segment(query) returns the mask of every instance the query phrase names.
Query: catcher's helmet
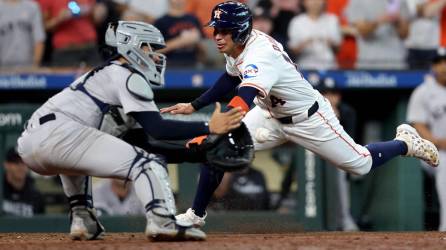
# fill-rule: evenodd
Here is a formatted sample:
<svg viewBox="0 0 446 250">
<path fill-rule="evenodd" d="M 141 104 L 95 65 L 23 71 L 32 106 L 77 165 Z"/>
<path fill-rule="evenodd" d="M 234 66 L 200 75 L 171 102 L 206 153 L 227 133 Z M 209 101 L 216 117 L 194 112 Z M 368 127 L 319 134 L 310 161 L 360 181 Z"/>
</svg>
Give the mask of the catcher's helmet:
<svg viewBox="0 0 446 250">
<path fill-rule="evenodd" d="M 109 25 L 105 35 L 105 41 L 108 46 L 117 48 L 117 53 L 118 53 L 129 61 L 131 67 L 133 68 L 143 75 L 151 84 L 158 85 L 164 85 L 164 73 L 166 65 L 166 57 L 162 54 L 153 51 L 165 47 L 164 37 L 158 29 L 152 25 L 143 22 L 131 21 L 121 21 L 111 23 Z M 147 52 L 142 49 L 143 45 L 150 45 L 151 51 Z"/>
<path fill-rule="evenodd" d="M 214 7 L 211 14 L 211 20 L 205 25 L 219 29 L 228 29 L 232 31 L 232 38 L 236 43 L 245 44 L 249 37 L 249 35 L 252 29 L 252 15 L 250 9 L 245 4 L 231 1 L 227 1 L 219 4 Z"/>
</svg>

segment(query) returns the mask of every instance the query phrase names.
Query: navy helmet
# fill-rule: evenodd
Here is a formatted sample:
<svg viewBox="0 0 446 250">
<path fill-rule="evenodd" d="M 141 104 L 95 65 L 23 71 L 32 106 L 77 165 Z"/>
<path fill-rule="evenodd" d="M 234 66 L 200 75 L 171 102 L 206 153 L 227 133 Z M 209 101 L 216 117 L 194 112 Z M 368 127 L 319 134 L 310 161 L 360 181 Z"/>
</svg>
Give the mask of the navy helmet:
<svg viewBox="0 0 446 250">
<path fill-rule="evenodd" d="M 213 9 L 211 15 L 211 20 L 205 25 L 219 29 L 224 29 L 231 30 L 232 34 L 232 38 L 234 42 L 242 44 L 246 43 L 248 39 L 252 29 L 252 14 L 248 6 L 242 3 L 231 1 L 227 1 L 216 5 Z"/>
</svg>

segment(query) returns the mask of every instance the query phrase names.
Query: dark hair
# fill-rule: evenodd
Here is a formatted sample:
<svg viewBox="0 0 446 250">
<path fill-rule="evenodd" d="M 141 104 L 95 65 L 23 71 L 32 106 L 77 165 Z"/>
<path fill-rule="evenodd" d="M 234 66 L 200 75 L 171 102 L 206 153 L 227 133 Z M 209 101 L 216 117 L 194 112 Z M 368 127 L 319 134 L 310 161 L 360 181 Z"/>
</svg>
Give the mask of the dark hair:
<svg viewBox="0 0 446 250">
<path fill-rule="evenodd" d="M 101 56 L 104 61 L 113 60 L 119 57 L 117 56 L 119 55 L 117 47 L 110 46 L 108 45 L 104 42 L 104 44 L 101 44 L 99 47 L 99 52 Z M 107 27 L 109 27 L 113 28 L 114 32 L 116 33 L 117 28 L 119 24 L 117 21 L 113 21 L 115 22 L 109 22 Z"/>
<path fill-rule="evenodd" d="M 117 58 L 119 55 L 119 54 L 116 47 L 108 46 L 110 45 L 102 44 L 104 45 L 100 45 L 99 50 L 101 56 L 104 61 Z"/>
<path fill-rule="evenodd" d="M 12 147 L 8 149 L 5 156 L 5 160 L 6 162 L 19 163 L 23 161 L 17 152 L 16 148 Z"/>
</svg>

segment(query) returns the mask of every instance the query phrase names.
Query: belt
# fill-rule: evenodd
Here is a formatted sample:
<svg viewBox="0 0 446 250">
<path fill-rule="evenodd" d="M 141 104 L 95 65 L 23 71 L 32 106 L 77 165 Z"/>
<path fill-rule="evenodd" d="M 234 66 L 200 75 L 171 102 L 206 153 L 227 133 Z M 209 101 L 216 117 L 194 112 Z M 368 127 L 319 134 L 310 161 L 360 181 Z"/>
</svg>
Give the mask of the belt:
<svg viewBox="0 0 446 250">
<path fill-rule="evenodd" d="M 43 116 L 39 118 L 39 124 L 41 125 L 49 121 L 55 120 L 56 118 L 55 114 L 54 113 L 50 113 L 48 114 Z"/>
<path fill-rule="evenodd" d="M 292 124 L 301 122 L 308 119 L 310 117 L 319 110 L 319 105 L 317 101 L 314 102 L 314 103 L 307 111 L 297 115 L 284 117 L 278 118 L 279 122 L 283 124 Z"/>
</svg>

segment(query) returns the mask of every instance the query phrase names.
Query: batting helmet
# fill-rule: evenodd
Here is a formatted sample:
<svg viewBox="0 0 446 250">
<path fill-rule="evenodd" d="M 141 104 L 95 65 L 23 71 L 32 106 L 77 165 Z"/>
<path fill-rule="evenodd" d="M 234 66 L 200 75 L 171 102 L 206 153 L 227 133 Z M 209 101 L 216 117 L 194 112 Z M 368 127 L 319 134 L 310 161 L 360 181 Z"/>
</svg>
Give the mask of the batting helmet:
<svg viewBox="0 0 446 250">
<path fill-rule="evenodd" d="M 219 4 L 214 7 L 211 14 L 211 20 L 205 25 L 219 29 L 228 29 L 232 31 L 232 38 L 235 43 L 245 44 L 249 37 L 249 35 L 252 29 L 252 15 L 250 9 L 245 4 L 231 1 L 227 1 Z"/>
<path fill-rule="evenodd" d="M 129 61 L 131 67 L 143 75 L 151 83 L 155 85 L 164 85 L 164 73 L 166 65 L 166 57 L 162 54 L 153 51 L 165 47 L 164 37 L 158 29 L 152 25 L 143 22 L 131 21 L 120 21 L 118 22 L 110 23 L 105 35 L 105 41 L 108 46 L 117 48 L 117 53 L 118 53 Z M 143 50 L 143 45 L 150 45 L 151 51 L 148 52 Z"/>
</svg>

